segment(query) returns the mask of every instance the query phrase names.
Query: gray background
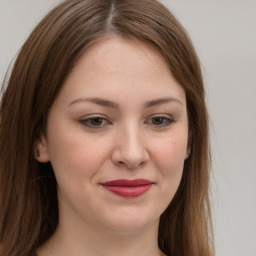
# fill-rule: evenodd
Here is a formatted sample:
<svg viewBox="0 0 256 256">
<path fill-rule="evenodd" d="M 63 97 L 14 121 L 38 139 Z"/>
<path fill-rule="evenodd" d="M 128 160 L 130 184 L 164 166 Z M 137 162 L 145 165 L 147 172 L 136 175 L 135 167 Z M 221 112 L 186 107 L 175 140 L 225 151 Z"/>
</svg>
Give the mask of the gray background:
<svg viewBox="0 0 256 256">
<path fill-rule="evenodd" d="M 212 196 L 213 210 L 217 256 L 256 256 L 256 169 L 255 165 L 256 151 L 256 71 L 256 0 L 162 0 L 174 13 L 190 34 L 201 60 L 205 81 L 208 105 L 211 119 L 211 137 L 213 156 Z M 50 8 L 61 0 L 0 0 L 0 80 L 2 80 L 9 64 L 14 58 L 20 47 L 33 28 Z"/>
</svg>

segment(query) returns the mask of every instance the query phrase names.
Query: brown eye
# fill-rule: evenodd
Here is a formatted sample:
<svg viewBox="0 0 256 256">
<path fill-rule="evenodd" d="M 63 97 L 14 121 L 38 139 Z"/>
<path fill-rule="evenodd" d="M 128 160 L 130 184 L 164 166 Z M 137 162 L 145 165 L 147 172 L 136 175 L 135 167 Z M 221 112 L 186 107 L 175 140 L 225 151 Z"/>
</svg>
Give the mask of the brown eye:
<svg viewBox="0 0 256 256">
<path fill-rule="evenodd" d="M 159 117 L 154 117 L 156 118 L 152 118 L 152 124 L 157 125 L 163 125 L 165 120 L 165 118 Z"/>
<path fill-rule="evenodd" d="M 107 124 L 108 124 L 108 122 L 105 118 L 99 117 L 91 117 L 93 118 L 89 118 L 81 120 L 80 119 L 80 123 L 81 123 L 86 126 L 92 128 L 100 128 Z"/>
<path fill-rule="evenodd" d="M 154 117 L 153 117 L 146 121 L 146 123 L 147 123 L 154 126 L 159 127 L 164 127 L 169 125 L 175 121 L 170 118 L 163 116 L 156 116 Z"/>
<path fill-rule="evenodd" d="M 93 118 L 89 120 L 91 125 L 94 126 L 101 126 L 103 122 L 103 118 Z"/>
</svg>

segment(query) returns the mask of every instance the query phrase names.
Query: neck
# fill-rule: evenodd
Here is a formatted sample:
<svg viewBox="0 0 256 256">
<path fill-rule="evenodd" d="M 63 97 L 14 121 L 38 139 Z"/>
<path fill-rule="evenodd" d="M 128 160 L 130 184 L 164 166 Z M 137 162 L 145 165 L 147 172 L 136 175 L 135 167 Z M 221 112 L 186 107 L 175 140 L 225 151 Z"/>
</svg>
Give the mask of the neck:
<svg viewBox="0 0 256 256">
<path fill-rule="evenodd" d="M 147 227 L 135 232 L 120 232 L 109 230 L 101 225 L 97 226 L 97 225 L 79 221 L 69 218 L 60 218 L 58 227 L 52 238 L 39 250 L 38 255 L 41 256 L 55 256 L 59 255 L 66 256 L 71 255 L 80 256 L 84 255 L 97 256 L 103 256 L 107 255 L 116 256 L 128 256 L 132 255 L 149 256 L 158 256 L 163 255 L 158 247 L 158 228 L 159 220 Z"/>
</svg>

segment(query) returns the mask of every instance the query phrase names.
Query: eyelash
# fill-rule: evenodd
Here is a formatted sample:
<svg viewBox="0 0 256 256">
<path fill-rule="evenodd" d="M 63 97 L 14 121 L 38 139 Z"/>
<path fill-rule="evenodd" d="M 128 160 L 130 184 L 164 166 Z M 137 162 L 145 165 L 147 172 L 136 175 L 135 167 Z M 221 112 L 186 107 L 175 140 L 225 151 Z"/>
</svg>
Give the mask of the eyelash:
<svg viewBox="0 0 256 256">
<path fill-rule="evenodd" d="M 80 123 L 87 127 L 94 129 L 98 129 L 101 128 L 107 124 L 111 124 L 106 118 L 99 116 L 92 116 L 94 117 L 90 117 L 85 119 L 80 120 Z M 96 121 L 98 119 L 100 120 L 105 123 L 102 125 L 103 124 L 99 125 L 94 125 L 93 126 L 92 121 Z"/>
<path fill-rule="evenodd" d="M 157 115 L 152 117 L 148 120 L 151 120 L 151 122 L 150 123 L 148 121 L 145 123 L 149 123 L 149 124 L 155 126 L 159 128 L 164 127 L 166 127 L 172 124 L 173 122 L 174 124 L 174 120 L 171 118 L 165 116 L 159 115 Z M 157 125 L 152 123 L 152 119 L 153 120 L 156 119 L 154 120 L 158 119 L 162 119 L 163 123 L 164 124 Z"/>
<path fill-rule="evenodd" d="M 108 124 L 113 124 L 106 119 L 106 118 L 99 116 L 94 116 L 92 117 L 86 118 L 79 121 L 81 124 L 87 127 L 94 129 L 99 129 L 103 127 Z M 166 127 L 170 125 L 175 122 L 172 118 L 169 118 L 165 116 L 159 115 L 155 116 L 154 116 L 148 119 L 145 123 L 159 128 Z M 156 122 L 156 119 L 161 119 L 163 123 L 164 124 L 154 124 L 152 121 L 155 120 Z M 99 125 L 93 125 L 92 122 L 95 121 L 97 122 L 97 120 L 101 122 L 100 123 Z M 151 121 L 147 121 L 150 120 L 152 120 Z"/>
</svg>

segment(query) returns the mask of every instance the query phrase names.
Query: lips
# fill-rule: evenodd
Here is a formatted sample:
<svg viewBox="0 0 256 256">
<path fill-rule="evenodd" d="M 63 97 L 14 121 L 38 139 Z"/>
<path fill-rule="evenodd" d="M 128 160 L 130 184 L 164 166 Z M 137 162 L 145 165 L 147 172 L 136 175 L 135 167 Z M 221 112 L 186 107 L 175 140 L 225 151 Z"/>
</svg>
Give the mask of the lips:
<svg viewBox="0 0 256 256">
<path fill-rule="evenodd" d="M 151 187 L 154 183 L 151 181 L 143 179 L 129 180 L 122 179 L 120 180 L 114 180 L 103 183 L 101 183 L 102 186 L 109 191 L 119 196 L 124 197 L 128 197 L 132 198 L 137 197 L 147 192 Z"/>
</svg>

